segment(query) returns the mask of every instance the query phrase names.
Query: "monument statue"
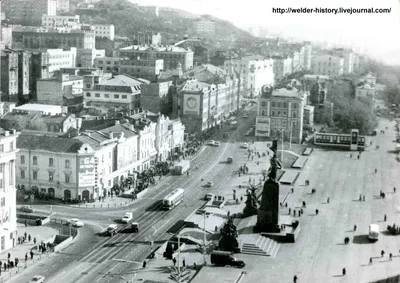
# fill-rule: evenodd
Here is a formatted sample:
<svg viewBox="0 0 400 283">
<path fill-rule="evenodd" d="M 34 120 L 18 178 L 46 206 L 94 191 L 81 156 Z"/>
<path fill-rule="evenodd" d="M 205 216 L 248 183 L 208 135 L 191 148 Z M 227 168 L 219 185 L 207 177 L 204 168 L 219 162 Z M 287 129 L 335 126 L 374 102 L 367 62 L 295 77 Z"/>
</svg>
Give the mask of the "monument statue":
<svg viewBox="0 0 400 283">
<path fill-rule="evenodd" d="M 263 188 L 262 197 L 260 207 L 258 211 L 257 223 L 254 229 L 257 232 L 280 232 L 279 219 L 279 184 L 276 179 L 277 177 L 277 170 L 283 168 L 277 158 L 276 150 L 277 152 L 277 138 L 272 143 L 271 149 L 273 153 L 270 162 L 271 165 L 268 172 L 268 178 L 265 182 Z"/>
<path fill-rule="evenodd" d="M 247 194 L 247 199 L 245 203 L 246 205 L 244 209 L 243 210 L 243 217 L 248 217 L 254 215 L 256 215 L 258 211 L 258 202 L 256 193 L 254 187 L 251 187 L 249 192 Z"/>
</svg>

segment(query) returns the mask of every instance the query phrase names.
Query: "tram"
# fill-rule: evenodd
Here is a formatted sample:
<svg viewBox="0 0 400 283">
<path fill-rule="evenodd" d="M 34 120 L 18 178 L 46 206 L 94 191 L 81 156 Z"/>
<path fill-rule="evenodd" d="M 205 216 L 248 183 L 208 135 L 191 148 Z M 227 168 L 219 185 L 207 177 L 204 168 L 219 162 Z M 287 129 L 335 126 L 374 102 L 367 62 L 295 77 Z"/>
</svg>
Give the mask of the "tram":
<svg viewBox="0 0 400 283">
<path fill-rule="evenodd" d="M 318 132 L 314 134 L 314 144 L 324 146 L 331 147 L 335 147 L 359 151 L 363 151 L 366 145 L 366 141 L 365 136 L 358 136 L 358 129 L 353 129 L 351 134 L 324 133 Z"/>
</svg>

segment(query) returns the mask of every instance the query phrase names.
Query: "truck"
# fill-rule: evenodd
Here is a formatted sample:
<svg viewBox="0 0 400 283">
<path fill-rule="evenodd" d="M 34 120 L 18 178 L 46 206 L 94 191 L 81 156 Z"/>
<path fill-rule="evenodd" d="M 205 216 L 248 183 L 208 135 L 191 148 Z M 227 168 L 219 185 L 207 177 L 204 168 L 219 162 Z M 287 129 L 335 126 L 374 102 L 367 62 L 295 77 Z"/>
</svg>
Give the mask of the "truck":
<svg viewBox="0 0 400 283">
<path fill-rule="evenodd" d="M 370 241 L 377 241 L 379 237 L 379 225 L 377 224 L 371 224 L 369 227 L 369 232 L 368 237 Z"/>
<path fill-rule="evenodd" d="M 400 144 L 396 144 L 395 149 L 395 153 L 400 153 Z"/>
<path fill-rule="evenodd" d="M 246 265 L 245 264 L 242 260 L 238 260 L 234 258 L 233 253 L 228 251 L 213 251 L 211 254 L 211 263 L 217 266 L 225 266 L 227 265 L 242 268 Z"/>
<path fill-rule="evenodd" d="M 175 165 L 174 170 L 174 174 L 179 175 L 181 175 L 188 171 L 190 168 L 190 161 L 188 160 L 184 160 Z"/>
</svg>

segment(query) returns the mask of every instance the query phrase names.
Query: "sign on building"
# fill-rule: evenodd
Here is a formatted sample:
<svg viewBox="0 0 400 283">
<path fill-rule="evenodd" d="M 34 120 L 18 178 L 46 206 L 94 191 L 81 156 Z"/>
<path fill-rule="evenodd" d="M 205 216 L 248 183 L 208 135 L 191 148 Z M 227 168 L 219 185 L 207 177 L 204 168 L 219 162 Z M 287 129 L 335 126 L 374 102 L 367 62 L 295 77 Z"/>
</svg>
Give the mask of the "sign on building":
<svg viewBox="0 0 400 283">
<path fill-rule="evenodd" d="M 79 186 L 81 187 L 94 186 L 95 184 L 95 158 L 93 157 L 79 157 L 79 172 L 78 170 L 79 176 Z"/>
<path fill-rule="evenodd" d="M 255 136 L 262 137 L 269 137 L 270 135 L 270 118 L 268 117 L 257 117 L 256 120 L 256 131 Z"/>
<path fill-rule="evenodd" d="M 183 109 L 183 114 L 195 115 L 199 115 L 200 113 L 200 96 L 198 95 L 184 94 Z"/>
</svg>

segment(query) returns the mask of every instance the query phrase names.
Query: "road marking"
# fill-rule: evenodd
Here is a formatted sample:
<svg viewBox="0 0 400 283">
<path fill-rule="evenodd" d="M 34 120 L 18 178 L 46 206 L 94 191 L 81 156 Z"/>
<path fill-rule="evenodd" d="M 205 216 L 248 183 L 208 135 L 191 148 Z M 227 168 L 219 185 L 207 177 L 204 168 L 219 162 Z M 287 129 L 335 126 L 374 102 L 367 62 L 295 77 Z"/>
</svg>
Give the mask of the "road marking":
<svg viewBox="0 0 400 283">
<path fill-rule="evenodd" d="M 167 224 L 169 224 L 167 223 L 171 220 L 170 219 L 166 221 L 167 222 L 162 225 L 157 229 L 155 231 L 152 235 L 153 237 L 157 232 L 159 230 Z M 154 226 L 153 227 L 154 229 Z"/>
<path fill-rule="evenodd" d="M 130 260 L 122 259 L 113 258 L 112 260 L 122 262 L 136 263 L 141 264 L 143 263 L 135 261 Z"/>
</svg>

